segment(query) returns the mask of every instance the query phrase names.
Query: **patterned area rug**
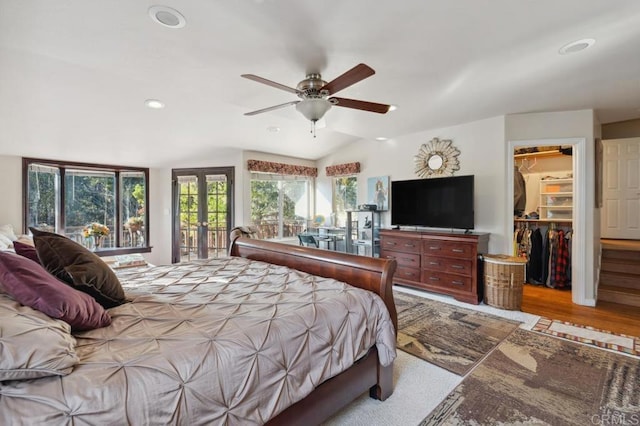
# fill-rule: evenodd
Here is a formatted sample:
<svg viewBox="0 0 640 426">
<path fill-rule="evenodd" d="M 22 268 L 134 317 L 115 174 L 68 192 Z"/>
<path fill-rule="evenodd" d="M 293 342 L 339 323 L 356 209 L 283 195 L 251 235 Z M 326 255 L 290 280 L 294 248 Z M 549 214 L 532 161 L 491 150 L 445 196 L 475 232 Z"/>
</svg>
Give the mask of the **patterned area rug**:
<svg viewBox="0 0 640 426">
<path fill-rule="evenodd" d="M 548 319 L 543 317 L 534 326 L 531 330 L 582 343 L 617 351 L 633 355 L 640 356 L 640 338 L 611 332 L 587 326 L 579 325 L 564 321 Z"/>
<path fill-rule="evenodd" d="M 398 313 L 398 349 L 402 350 L 461 376 L 465 374 L 519 326 L 519 322 L 506 319 L 476 311 L 396 291 L 394 297 Z"/>
<path fill-rule="evenodd" d="M 420 425 L 484 425 L 507 424 L 565 425 L 616 424 L 640 424 L 640 360 L 635 358 L 520 329 L 514 332 L 471 372 Z"/>
</svg>

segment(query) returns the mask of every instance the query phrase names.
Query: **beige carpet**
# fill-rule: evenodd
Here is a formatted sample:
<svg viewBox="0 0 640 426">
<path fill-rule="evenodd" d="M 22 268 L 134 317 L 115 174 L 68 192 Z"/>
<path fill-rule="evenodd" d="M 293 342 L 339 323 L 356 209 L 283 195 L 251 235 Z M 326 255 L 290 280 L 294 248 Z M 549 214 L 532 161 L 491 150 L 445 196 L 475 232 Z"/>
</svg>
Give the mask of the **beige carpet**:
<svg viewBox="0 0 640 426">
<path fill-rule="evenodd" d="M 520 329 L 514 332 L 469 374 L 420 425 L 461 425 L 465 424 L 482 425 L 509 424 L 566 425 L 613 424 L 640 424 L 640 363 L 639 359 Z M 604 423 L 616 419 L 617 423 Z"/>
<path fill-rule="evenodd" d="M 433 364 L 459 375 L 465 375 L 479 361 L 484 357 L 519 326 L 519 322 L 480 312 L 396 291 L 394 297 L 398 313 L 398 348 Z"/>
</svg>

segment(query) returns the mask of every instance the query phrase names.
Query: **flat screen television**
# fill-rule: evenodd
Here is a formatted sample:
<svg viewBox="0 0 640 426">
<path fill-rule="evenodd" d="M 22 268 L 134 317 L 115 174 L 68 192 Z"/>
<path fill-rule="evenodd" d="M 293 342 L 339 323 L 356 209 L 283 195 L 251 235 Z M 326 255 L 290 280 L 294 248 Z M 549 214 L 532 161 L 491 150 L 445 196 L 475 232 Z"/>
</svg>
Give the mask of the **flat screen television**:
<svg viewBox="0 0 640 426">
<path fill-rule="evenodd" d="M 391 182 L 391 225 L 396 226 L 412 226 L 461 229 L 469 230 L 474 228 L 474 175 L 396 181 Z"/>
</svg>

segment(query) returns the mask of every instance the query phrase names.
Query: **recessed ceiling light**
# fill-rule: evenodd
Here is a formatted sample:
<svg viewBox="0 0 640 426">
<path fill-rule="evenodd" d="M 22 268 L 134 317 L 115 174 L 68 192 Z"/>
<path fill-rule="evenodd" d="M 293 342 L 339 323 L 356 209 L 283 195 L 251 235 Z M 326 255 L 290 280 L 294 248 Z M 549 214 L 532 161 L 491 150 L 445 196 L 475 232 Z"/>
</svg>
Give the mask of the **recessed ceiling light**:
<svg viewBox="0 0 640 426">
<path fill-rule="evenodd" d="M 563 46 L 559 49 L 559 54 L 565 55 L 578 52 L 586 49 L 590 47 L 595 43 L 595 39 L 587 38 L 588 39 L 583 39 L 571 42 Z"/>
<path fill-rule="evenodd" d="M 388 110 L 389 112 L 394 111 L 398 108 L 397 107 L 396 105 L 390 105 L 390 106 Z"/>
<path fill-rule="evenodd" d="M 280 131 L 280 128 L 276 126 L 271 126 L 267 127 L 267 129 L 268 132 L 276 133 Z"/>
<path fill-rule="evenodd" d="M 165 105 L 162 101 L 155 99 L 147 99 L 146 101 L 145 99 L 145 104 L 148 108 L 155 109 L 161 109 L 165 107 Z"/>
<path fill-rule="evenodd" d="M 389 139 L 385 137 L 384 137 L 376 137 L 375 140 L 380 141 L 385 141 Z"/>
<path fill-rule="evenodd" d="M 182 14 L 176 10 L 166 6 L 153 6 L 148 9 L 149 15 L 153 21 L 159 24 L 169 28 L 183 28 L 186 24 L 186 20 Z"/>
</svg>

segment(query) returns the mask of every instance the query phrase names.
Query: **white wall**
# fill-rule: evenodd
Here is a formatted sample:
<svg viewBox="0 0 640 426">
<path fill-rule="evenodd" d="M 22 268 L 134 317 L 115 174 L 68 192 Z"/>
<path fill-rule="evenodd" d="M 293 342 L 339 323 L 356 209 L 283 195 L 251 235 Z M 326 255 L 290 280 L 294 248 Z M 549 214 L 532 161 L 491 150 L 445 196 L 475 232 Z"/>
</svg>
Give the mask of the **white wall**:
<svg viewBox="0 0 640 426">
<path fill-rule="evenodd" d="M 22 158 L 15 156 L 6 156 L 0 155 L 0 200 L 2 200 L 0 208 L 0 225 L 9 224 L 13 225 L 15 233 L 23 233 L 22 222 Z"/>
<path fill-rule="evenodd" d="M 360 140 L 339 151 L 318 161 L 319 175 L 317 182 L 317 202 L 318 212 L 327 216 L 331 209 L 331 178 L 326 177 L 325 166 L 357 161 L 361 162 L 361 172 L 358 176 L 358 203 L 366 203 L 367 178 L 377 176 L 390 176 L 391 181 L 396 180 L 417 179 L 414 170 L 414 158 L 422 144 L 429 142 L 434 137 L 452 140 L 452 144 L 462 152 L 459 156 L 460 170 L 454 175 L 475 175 L 475 231 L 491 233 L 489 248 L 490 253 L 501 253 L 506 241 L 512 237 L 504 235 L 505 210 L 504 206 L 505 200 L 502 194 L 505 176 L 504 158 L 505 154 L 504 133 L 504 117 L 496 117 L 461 125 L 416 133 L 382 142 L 373 140 Z M 383 226 L 390 226 L 390 214 L 382 213 Z"/>
</svg>

